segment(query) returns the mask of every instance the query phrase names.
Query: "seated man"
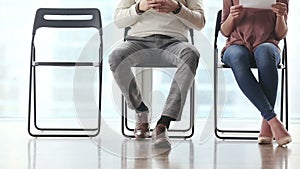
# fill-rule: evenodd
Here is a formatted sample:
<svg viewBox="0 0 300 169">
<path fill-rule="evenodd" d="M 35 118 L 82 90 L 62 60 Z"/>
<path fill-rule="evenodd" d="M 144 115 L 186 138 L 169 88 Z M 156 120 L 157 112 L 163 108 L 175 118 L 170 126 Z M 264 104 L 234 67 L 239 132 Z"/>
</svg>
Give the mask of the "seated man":
<svg viewBox="0 0 300 169">
<path fill-rule="evenodd" d="M 200 55 L 196 48 L 188 42 L 187 36 L 190 28 L 197 30 L 202 29 L 205 24 L 205 20 L 203 8 L 201 0 L 125 0 L 121 0 L 115 11 L 115 24 L 120 28 L 130 27 L 126 41 L 114 49 L 109 58 L 109 64 L 115 80 L 120 88 L 130 108 L 136 110 L 136 126 L 134 132 L 135 138 L 146 138 L 150 136 L 149 126 L 150 120 L 150 113 L 143 101 L 134 76 L 130 67 L 143 63 L 158 59 L 177 66 L 177 70 L 174 77 L 162 114 L 152 134 L 152 141 L 155 146 L 170 148 L 171 145 L 167 133 L 171 121 L 180 120 L 182 111 L 188 91 L 193 81 L 197 68 Z"/>
</svg>

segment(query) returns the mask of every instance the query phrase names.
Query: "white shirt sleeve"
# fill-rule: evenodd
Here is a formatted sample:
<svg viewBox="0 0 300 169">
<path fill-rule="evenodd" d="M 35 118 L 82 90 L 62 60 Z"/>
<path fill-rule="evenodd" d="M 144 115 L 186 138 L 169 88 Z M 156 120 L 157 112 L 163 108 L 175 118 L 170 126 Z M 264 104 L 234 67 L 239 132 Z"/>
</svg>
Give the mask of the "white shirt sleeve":
<svg viewBox="0 0 300 169">
<path fill-rule="evenodd" d="M 115 25 L 119 28 L 124 28 L 130 26 L 134 24 L 139 20 L 140 16 L 140 15 L 137 14 L 135 7 L 136 5 L 135 0 L 125 0 L 127 1 L 121 0 L 119 4 L 118 4 L 114 14 L 114 19 Z"/>
</svg>

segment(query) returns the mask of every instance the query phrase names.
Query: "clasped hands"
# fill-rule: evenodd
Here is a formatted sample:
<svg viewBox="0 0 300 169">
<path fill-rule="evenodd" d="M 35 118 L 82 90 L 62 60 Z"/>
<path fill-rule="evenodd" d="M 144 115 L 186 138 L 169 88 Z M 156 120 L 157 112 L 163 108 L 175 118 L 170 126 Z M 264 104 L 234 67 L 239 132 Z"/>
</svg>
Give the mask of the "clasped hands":
<svg viewBox="0 0 300 169">
<path fill-rule="evenodd" d="M 139 10 L 144 11 L 148 11 L 146 10 L 152 9 L 156 10 L 158 12 L 164 13 L 168 13 L 174 11 L 179 8 L 177 1 L 173 0 L 141 0 L 139 6 Z"/>
</svg>

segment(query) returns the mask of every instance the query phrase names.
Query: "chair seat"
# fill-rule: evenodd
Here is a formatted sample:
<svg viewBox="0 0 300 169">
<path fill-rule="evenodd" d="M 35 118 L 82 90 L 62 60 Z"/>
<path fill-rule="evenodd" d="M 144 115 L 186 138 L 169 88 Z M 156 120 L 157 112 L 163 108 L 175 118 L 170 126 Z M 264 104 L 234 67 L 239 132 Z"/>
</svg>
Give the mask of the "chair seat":
<svg viewBox="0 0 300 169">
<path fill-rule="evenodd" d="M 169 68 L 167 67 L 173 68 L 178 66 L 175 65 L 170 63 L 158 62 L 152 62 L 150 63 L 144 63 L 133 66 L 136 67 L 151 68 Z"/>
</svg>

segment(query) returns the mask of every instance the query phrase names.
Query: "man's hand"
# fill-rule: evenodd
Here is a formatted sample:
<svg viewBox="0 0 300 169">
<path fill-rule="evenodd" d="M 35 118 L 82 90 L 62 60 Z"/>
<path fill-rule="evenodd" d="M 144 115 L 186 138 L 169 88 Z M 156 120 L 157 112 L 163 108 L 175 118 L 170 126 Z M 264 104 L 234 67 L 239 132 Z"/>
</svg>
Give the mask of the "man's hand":
<svg viewBox="0 0 300 169">
<path fill-rule="evenodd" d="M 152 8 L 153 9 L 154 9 L 158 12 L 164 13 L 168 13 L 176 10 L 180 7 L 179 6 L 177 2 L 178 1 L 173 0 L 142 0 L 140 1 L 139 10 L 144 11 L 146 11 Z"/>
<path fill-rule="evenodd" d="M 157 12 L 165 13 L 169 13 L 175 11 L 180 7 L 177 1 L 173 0 L 165 0 L 165 2 L 161 4 L 161 6 L 157 8 L 153 8 L 157 10 Z"/>
<path fill-rule="evenodd" d="M 146 11 L 152 8 L 155 9 L 156 9 L 162 6 L 162 4 L 166 2 L 166 0 L 141 0 L 139 6 L 139 10 L 142 11 Z"/>
</svg>

